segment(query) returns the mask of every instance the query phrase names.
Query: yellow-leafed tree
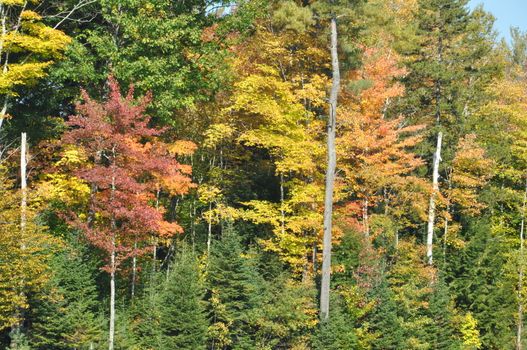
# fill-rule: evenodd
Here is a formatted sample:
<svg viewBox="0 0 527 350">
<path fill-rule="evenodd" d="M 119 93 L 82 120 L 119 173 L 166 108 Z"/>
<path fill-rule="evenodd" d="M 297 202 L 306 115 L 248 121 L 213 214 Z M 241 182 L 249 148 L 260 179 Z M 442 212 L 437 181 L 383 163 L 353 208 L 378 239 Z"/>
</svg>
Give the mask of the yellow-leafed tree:
<svg viewBox="0 0 527 350">
<path fill-rule="evenodd" d="M 62 53 L 71 40 L 66 34 L 43 23 L 41 16 L 30 8 L 38 9 L 39 0 L 0 0 L 0 93 L 3 97 L 3 105 L 0 112 L 0 129 L 4 120 L 8 115 L 7 111 L 9 98 L 17 95 L 17 88 L 26 85 L 30 85 L 46 75 L 46 70 Z"/>
<path fill-rule="evenodd" d="M 17 190 L 12 190 L 4 169 L 0 167 L 0 219 L 0 330 L 10 327 L 18 323 L 23 311 L 27 306 L 27 295 L 40 289 L 47 280 L 48 276 L 48 261 L 53 249 L 58 243 L 45 232 L 45 228 L 39 225 L 35 219 L 35 215 L 29 207 L 26 211 L 26 222 L 23 230 L 21 227 L 20 194 Z"/>
</svg>

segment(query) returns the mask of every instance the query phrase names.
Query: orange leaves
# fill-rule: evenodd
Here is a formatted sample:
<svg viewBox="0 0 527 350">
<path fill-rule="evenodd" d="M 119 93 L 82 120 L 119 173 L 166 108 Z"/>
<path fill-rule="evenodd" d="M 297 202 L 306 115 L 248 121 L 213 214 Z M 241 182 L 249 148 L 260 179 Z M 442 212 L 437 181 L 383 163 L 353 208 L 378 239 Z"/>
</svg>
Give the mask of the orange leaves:
<svg viewBox="0 0 527 350">
<path fill-rule="evenodd" d="M 476 143 L 476 134 L 469 134 L 460 140 L 452 166 L 452 172 L 450 177 L 451 185 L 447 192 L 447 196 L 450 201 L 460 207 L 462 213 L 469 215 L 476 215 L 484 208 L 483 204 L 478 202 L 478 197 L 477 190 L 484 186 L 490 179 L 494 173 L 493 170 L 495 164 L 493 160 L 486 157 L 485 150 Z"/>
<path fill-rule="evenodd" d="M 370 205 L 374 205 L 381 189 L 389 187 L 393 189 L 399 187 L 402 178 L 408 175 L 424 162 L 408 149 L 421 142 L 421 136 L 414 134 L 422 130 L 423 126 L 404 127 L 404 118 L 387 119 L 385 114 L 391 99 L 401 96 L 404 91 L 403 87 L 393 80 L 405 74 L 405 69 L 399 68 L 398 59 L 395 53 L 385 49 L 364 48 L 364 64 L 361 69 L 350 73 L 350 78 L 356 79 L 361 78 L 369 83 L 362 85 L 362 91 L 347 91 L 343 93 L 343 101 L 340 111 L 340 136 L 337 141 L 338 148 L 339 164 L 345 174 L 341 180 L 350 193 L 357 198 L 369 198 Z"/>
<path fill-rule="evenodd" d="M 168 145 L 168 149 L 169 153 L 176 156 L 179 155 L 187 156 L 191 155 L 196 151 L 197 147 L 197 146 L 194 142 L 185 140 L 178 140 Z"/>
</svg>

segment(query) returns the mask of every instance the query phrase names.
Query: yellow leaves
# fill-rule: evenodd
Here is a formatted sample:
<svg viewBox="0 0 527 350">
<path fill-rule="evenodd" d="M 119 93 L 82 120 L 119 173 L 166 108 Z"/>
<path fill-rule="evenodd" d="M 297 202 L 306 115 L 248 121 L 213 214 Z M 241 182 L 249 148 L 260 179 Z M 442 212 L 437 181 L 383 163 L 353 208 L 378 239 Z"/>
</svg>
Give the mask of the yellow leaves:
<svg viewBox="0 0 527 350">
<path fill-rule="evenodd" d="M 26 1 L 27 0 L 0 0 L 0 4 L 11 6 L 23 6 Z"/>
<path fill-rule="evenodd" d="M 460 206 L 464 214 L 471 215 L 477 215 L 484 206 L 478 202 L 477 190 L 486 184 L 490 179 L 494 173 L 494 161 L 486 157 L 484 149 L 477 144 L 476 139 L 476 135 L 470 134 L 460 140 L 455 157 L 452 164 L 451 188 L 447 192 L 450 201 Z"/>
<path fill-rule="evenodd" d="M 69 206 L 80 205 L 86 203 L 90 194 L 90 188 L 85 182 L 76 177 L 67 175 L 63 173 L 51 173 L 45 175 L 37 187 L 36 196 L 35 201 L 46 203 L 52 201 L 61 201 Z M 67 169 L 71 170 L 76 168 L 83 164 L 87 159 L 86 155 L 78 148 L 70 146 L 64 149 L 60 159 L 54 163 L 54 166 L 61 169 Z"/>
<path fill-rule="evenodd" d="M 71 41 L 71 38 L 69 37 L 61 31 L 52 28 L 40 23 L 36 23 L 30 21 L 22 23 L 22 31 L 16 32 L 9 32 L 4 37 L 4 44 L 6 49 L 18 53 L 28 52 L 30 53 L 42 55 L 44 57 L 55 58 L 59 58 L 66 47 Z"/>
<path fill-rule="evenodd" d="M 17 95 L 13 90 L 14 87 L 34 83 L 36 80 L 45 76 L 45 69 L 50 66 L 52 62 L 48 61 L 49 62 L 33 63 L 9 64 L 7 72 L 0 74 L 0 93 L 4 94 Z"/>
<path fill-rule="evenodd" d="M 221 144 L 225 140 L 231 139 L 235 132 L 235 128 L 229 124 L 221 123 L 216 124 L 212 124 L 204 134 L 205 138 L 203 143 L 203 147 L 212 149 L 216 147 Z"/>
<path fill-rule="evenodd" d="M 254 222 L 256 224 L 269 224 L 274 227 L 278 227 L 281 223 L 280 218 L 280 214 L 279 205 L 270 202 L 253 200 L 253 201 L 241 203 L 251 209 L 247 210 L 241 212 L 240 217 L 245 220 Z"/>
<path fill-rule="evenodd" d="M 478 326 L 478 322 L 470 312 L 461 317 L 460 324 L 460 330 L 462 337 L 463 350 L 476 350 L 482 347 Z"/>
<path fill-rule="evenodd" d="M 25 10 L 21 12 L 20 17 L 23 21 L 30 21 L 41 20 L 42 18 L 39 14 L 33 11 L 29 10 Z"/>
<path fill-rule="evenodd" d="M 17 310 L 27 308 L 27 293 L 37 292 L 42 285 L 47 281 L 48 273 L 48 260 L 53 252 L 60 242 L 46 233 L 44 227 L 38 225 L 35 220 L 35 215 L 29 207 L 26 213 L 26 220 L 25 229 L 22 229 L 20 211 L 20 192 L 7 190 L 5 186 L 7 180 L 0 168 L 0 218 L 0 329 L 5 329 L 17 322 Z"/>
<path fill-rule="evenodd" d="M 60 58 L 67 45 L 71 42 L 71 38 L 61 31 L 47 26 L 41 22 L 41 17 L 37 12 L 24 9 L 19 12 L 19 18 L 14 16 L 15 21 L 20 21 L 20 26 L 10 23 L 5 24 L 10 28 L 18 28 L 2 35 L 3 47 L 4 51 L 14 53 L 10 57 L 6 71 L 0 74 L 0 94 L 5 94 L 16 96 L 15 89 L 20 86 L 33 84 L 39 79 L 45 76 L 45 69 L 51 65 L 53 59 Z M 4 0 L 2 3 L 9 6 L 22 6 L 27 2 L 20 0 Z"/>
<path fill-rule="evenodd" d="M 204 203 L 217 202 L 221 200 L 222 196 L 221 189 L 215 186 L 211 185 L 203 185 L 198 188 L 198 197 L 200 201 Z"/>
<path fill-rule="evenodd" d="M 329 83 L 328 77 L 318 74 L 314 74 L 309 77 L 309 81 L 305 82 L 304 81 L 303 77 L 296 77 L 294 82 L 300 83 L 300 89 L 295 90 L 295 94 L 298 100 L 301 101 L 303 100 L 310 101 L 313 107 L 317 107 L 321 108 L 325 107 L 326 103 L 326 90 Z"/>
<path fill-rule="evenodd" d="M 44 180 L 39 185 L 37 191 L 37 200 L 44 202 L 48 202 L 52 200 L 60 201 L 70 206 L 86 203 L 89 197 L 90 189 L 86 183 L 75 177 L 62 174 L 46 174 Z"/>
<path fill-rule="evenodd" d="M 60 168 L 66 167 L 70 168 L 72 167 L 76 167 L 84 163 L 87 159 L 86 155 L 82 151 L 81 149 L 71 146 L 67 146 L 63 152 L 60 160 L 55 163 L 55 167 L 62 167 Z"/>
<path fill-rule="evenodd" d="M 178 140 L 168 145 L 168 150 L 171 155 L 179 155 L 188 156 L 194 154 L 197 148 L 197 146 L 194 142 L 190 141 L 182 140 Z"/>
</svg>

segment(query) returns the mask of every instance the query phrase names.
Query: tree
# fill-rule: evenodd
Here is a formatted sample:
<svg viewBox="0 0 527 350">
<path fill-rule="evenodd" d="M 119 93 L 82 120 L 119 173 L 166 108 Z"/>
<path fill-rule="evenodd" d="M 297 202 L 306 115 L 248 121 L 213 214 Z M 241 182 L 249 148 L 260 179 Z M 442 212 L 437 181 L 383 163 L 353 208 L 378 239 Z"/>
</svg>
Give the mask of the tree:
<svg viewBox="0 0 527 350">
<path fill-rule="evenodd" d="M 14 0 L 3 2 L 0 6 L 0 21 L 2 25 L 2 32 L 0 38 L 0 63 L 2 70 L 0 77 L 0 93 L 3 97 L 3 106 L 0 112 L 0 128 L 8 115 L 7 111 L 9 98 L 18 96 L 17 89 L 22 86 L 34 84 L 39 79 L 46 75 L 46 69 L 52 64 L 54 59 L 60 58 L 64 50 L 71 40 L 68 36 L 61 31 L 46 25 L 42 22 L 42 17 L 36 12 L 39 1 Z"/>
<path fill-rule="evenodd" d="M 325 349 L 329 350 L 348 349 L 353 349 L 357 347 L 357 335 L 356 335 L 353 327 L 353 323 L 349 318 L 341 301 L 337 299 L 333 299 L 331 309 L 332 317 L 321 321 L 319 328 L 313 339 L 313 348 L 319 350 Z M 333 296 L 334 297 L 341 298 L 338 296 Z"/>
<path fill-rule="evenodd" d="M 381 282 L 374 291 L 374 295 L 376 300 L 376 306 L 369 319 L 372 324 L 372 331 L 376 333 L 376 337 L 371 344 L 377 349 L 399 349 L 404 347 L 404 330 L 397 312 L 397 306 L 395 302 L 395 297 L 384 277 Z"/>
<path fill-rule="evenodd" d="M 439 169 L 443 144 L 446 140 L 443 136 L 443 131 L 437 128 L 451 125 L 447 123 L 460 116 L 458 101 L 454 101 L 448 96 L 455 96 L 456 92 L 461 86 L 453 82 L 464 81 L 464 70 L 458 59 L 459 52 L 455 43 L 466 31 L 468 23 L 468 13 L 466 9 L 467 0 L 434 0 L 432 1 L 419 1 L 417 17 L 418 27 L 416 44 L 409 54 L 414 58 L 408 63 L 409 73 L 405 78 L 406 87 L 409 92 L 406 102 L 407 113 L 416 115 L 418 123 L 431 122 L 430 116 L 434 116 L 437 131 L 437 140 L 433 160 L 432 176 L 433 180 L 429 206 L 427 236 L 427 258 L 430 265 L 433 261 L 433 240 L 435 223 L 436 203 L 439 187 Z M 453 67 L 449 62 L 456 63 Z"/>
<path fill-rule="evenodd" d="M 389 120 L 386 111 L 392 100 L 404 95 L 403 85 L 393 81 L 405 74 L 405 70 L 398 67 L 398 56 L 388 49 L 378 48 L 364 48 L 362 67 L 350 72 L 350 80 L 354 81 L 353 88 L 342 92 L 340 129 L 337 141 L 337 151 L 340 169 L 344 174 L 338 180 L 340 185 L 338 197 L 350 201 L 345 205 L 349 208 L 356 207 L 361 209 L 363 233 L 369 237 L 368 215 L 370 208 L 384 206 L 384 212 L 388 214 L 391 201 L 401 193 L 401 187 L 416 169 L 424 163 L 410 150 L 422 141 L 422 136 L 417 133 L 424 127 L 419 125 L 405 126 L 407 119 L 401 116 Z M 349 212 L 344 215 L 353 216 L 357 214 Z"/>
<path fill-rule="evenodd" d="M 205 289 L 203 283 L 203 277 L 199 268 L 197 259 L 185 246 L 177 256 L 170 270 L 161 295 L 161 301 L 160 326 L 163 334 L 162 349 L 205 349 L 208 323 L 206 316 L 204 300 Z"/>
<path fill-rule="evenodd" d="M 25 229 L 21 230 L 22 225 L 20 211 L 20 193 L 12 188 L 13 184 L 8 177 L 4 166 L 0 164 L 0 195 L 3 199 L 0 205 L 0 244 L 1 248 L 0 269 L 0 329 L 19 326 L 24 322 L 24 316 L 29 306 L 28 296 L 36 292 L 45 285 L 49 278 L 49 262 L 54 249 L 59 242 L 51 237 L 37 219 L 36 212 L 34 205 L 29 206 L 25 213 Z"/>
<path fill-rule="evenodd" d="M 78 243 L 77 246 L 69 245 L 62 251 L 54 256 L 50 264 L 52 272 L 50 279 L 45 287 L 49 294 L 45 296 L 39 293 L 40 300 L 32 300 L 32 325 L 30 335 L 30 342 L 33 349 L 51 349 L 55 350 L 76 348 L 87 349 L 100 343 L 102 332 L 102 322 L 98 314 L 97 286 L 94 282 L 94 272 L 87 263 L 84 250 Z"/>
<path fill-rule="evenodd" d="M 231 226 L 224 231 L 222 239 L 214 242 L 207 271 L 207 280 L 210 324 L 209 329 L 209 343 L 212 348 L 233 349 L 249 349 L 255 346 L 255 330 L 253 323 L 262 305 L 263 291 L 263 281 L 256 271 L 255 260 L 250 254 L 244 254 L 239 237 Z"/>
<path fill-rule="evenodd" d="M 320 292 L 320 316 L 322 320 L 327 319 L 329 314 L 331 267 L 332 233 L 333 215 L 333 201 L 335 177 L 335 173 L 337 164 L 336 143 L 337 116 L 338 106 L 338 97 L 340 90 L 341 79 L 340 74 L 339 51 L 339 37 L 337 31 L 337 17 L 345 14 L 348 17 L 352 17 L 354 8 L 359 1 L 325 2 L 321 1 L 315 4 L 315 10 L 320 16 L 325 25 L 329 24 L 330 32 L 330 45 L 331 67 L 332 71 L 331 78 L 331 86 L 328 103 L 327 126 L 327 159 L 325 183 L 323 233 L 323 245 L 321 279 Z M 349 63 L 351 57 L 346 57 L 345 63 Z M 354 25 L 350 26 L 352 32 Z"/>
<path fill-rule="evenodd" d="M 169 156 L 168 145 L 155 139 L 162 132 L 149 126 L 150 117 L 143 115 L 149 99 L 144 97 L 135 105 L 132 87 L 124 98 L 121 94 L 117 83 L 111 76 L 109 80 L 109 96 L 107 101 L 100 103 L 93 100 L 83 92 L 84 102 L 77 105 L 77 115 L 71 116 L 67 124 L 73 128 L 65 133 L 62 140 L 64 145 L 76 145 L 88 160 L 73 173 L 91 186 L 91 190 L 87 213 L 72 213 L 71 224 L 83 231 L 88 241 L 105 254 L 106 262 L 104 270 L 110 274 L 110 313 L 109 350 L 114 349 L 115 303 L 115 275 L 124 261 L 129 258 L 146 253 L 147 241 L 150 234 L 156 232 L 162 235 L 169 236 L 182 231 L 178 225 L 164 220 L 162 210 L 149 204 L 155 199 L 154 191 L 162 187 L 174 193 L 185 193 L 191 186 L 188 176 L 190 168 L 182 165 Z"/>
</svg>

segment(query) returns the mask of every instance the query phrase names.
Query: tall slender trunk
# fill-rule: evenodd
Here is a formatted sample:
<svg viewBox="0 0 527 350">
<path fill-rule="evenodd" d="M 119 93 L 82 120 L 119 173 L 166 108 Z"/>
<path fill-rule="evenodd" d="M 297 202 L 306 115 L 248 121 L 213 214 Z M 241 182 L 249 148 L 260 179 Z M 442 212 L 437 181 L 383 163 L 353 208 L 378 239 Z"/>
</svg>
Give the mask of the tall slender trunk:
<svg viewBox="0 0 527 350">
<path fill-rule="evenodd" d="M 446 207 L 446 211 L 444 219 L 444 223 L 443 244 L 443 266 L 446 266 L 446 257 L 448 233 L 449 225 L 450 203 L 451 202 L 448 202 Z M 452 174 L 453 170 L 451 169 L 450 169 L 448 177 L 448 187 L 449 193 L 452 189 Z"/>
<path fill-rule="evenodd" d="M 132 303 L 135 296 L 135 289 L 137 277 L 137 257 L 136 253 L 137 249 L 137 241 L 135 241 L 134 244 L 134 254 L 132 260 L 132 276 L 131 291 L 131 295 Z"/>
<path fill-rule="evenodd" d="M 370 232 L 369 231 L 369 219 L 368 210 L 369 202 L 367 197 L 366 197 L 363 202 L 363 228 L 365 237 L 369 237 Z"/>
<path fill-rule="evenodd" d="M 207 246 L 207 256 L 210 256 L 211 247 L 212 237 L 212 202 L 209 202 L 209 208 L 208 227 Z"/>
<path fill-rule="evenodd" d="M 21 133 L 20 160 L 21 191 L 20 216 L 20 247 L 23 251 L 26 247 L 25 242 L 26 236 L 27 214 L 27 133 Z M 12 326 L 11 333 L 11 341 L 10 348 L 14 349 L 18 349 L 21 333 L 23 320 L 23 312 L 22 308 L 16 308 L 15 315 L 16 323 Z M 18 291 L 20 298 L 25 299 L 25 295 L 23 288 Z M 21 283 L 22 286 L 24 283 Z"/>
<path fill-rule="evenodd" d="M 110 284 L 110 312 L 109 333 L 109 337 L 108 346 L 109 350 L 114 350 L 114 345 L 115 323 L 115 271 L 116 267 L 115 262 L 116 258 L 115 253 L 115 236 L 112 236 L 112 242 L 113 248 L 111 254 L 111 261 Z"/>
<path fill-rule="evenodd" d="M 523 300 L 522 291 L 523 287 L 524 263 L 524 240 L 525 218 L 526 209 L 527 201 L 527 179 L 526 179 L 522 210 L 521 217 L 520 240 L 519 262 L 518 285 L 518 319 L 516 339 L 516 350 L 522 350 L 523 348 L 522 340 L 523 326 Z"/>
<path fill-rule="evenodd" d="M 115 275 L 117 266 L 116 265 L 116 237 L 117 225 L 115 217 L 112 212 L 111 225 L 111 241 L 110 264 L 110 310 L 109 331 L 108 350 L 114 350 L 115 321 Z M 115 181 L 115 173 L 113 173 L 111 181 L 111 202 L 113 202 L 115 195 L 116 188 Z M 115 160 L 115 146 L 112 151 L 113 153 L 113 160 Z M 113 168 L 111 172 L 114 172 Z"/>
<path fill-rule="evenodd" d="M 332 79 L 332 85 L 329 100 L 329 113 L 327 125 L 327 144 L 328 162 L 326 172 L 324 210 L 324 224 L 322 269 L 320 299 L 320 317 L 323 321 L 329 318 L 329 301 L 331 269 L 332 231 L 333 197 L 336 166 L 336 150 L 335 146 L 336 130 L 337 102 L 340 85 L 340 73 L 337 47 L 338 43 L 337 28 L 337 20 L 335 15 L 332 15 L 330 26 L 331 28 L 331 41 Z"/>
<path fill-rule="evenodd" d="M 284 178 L 283 173 L 280 173 L 280 203 L 281 223 L 281 232 L 283 236 L 285 233 L 285 219 L 284 200 Z"/>
<path fill-rule="evenodd" d="M 27 219 L 26 220 L 27 202 L 27 135 L 24 131 L 21 135 L 21 148 L 20 155 L 21 177 L 21 230 L 23 234 L 25 231 Z M 23 239 L 22 242 L 23 245 Z"/>
<path fill-rule="evenodd" d="M 442 132 L 438 132 L 436 151 L 433 158 L 433 171 L 432 192 L 430 196 L 428 219 L 427 240 L 427 244 L 426 255 L 428 264 L 433 265 L 433 244 L 434 228 L 436 200 L 438 189 L 439 191 L 439 186 L 438 182 L 439 178 L 439 166 L 441 159 L 442 136 L 443 136 Z"/>
</svg>

